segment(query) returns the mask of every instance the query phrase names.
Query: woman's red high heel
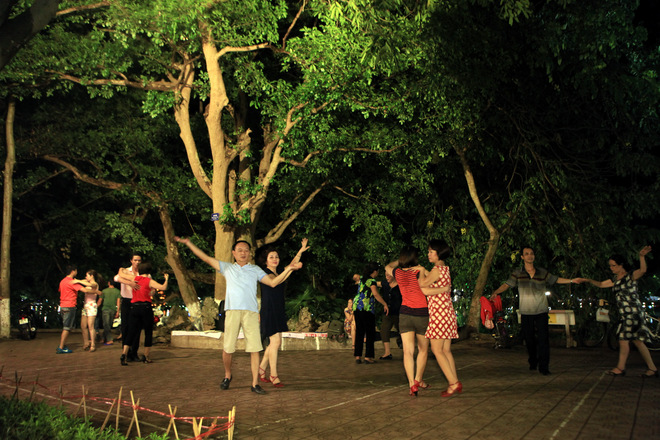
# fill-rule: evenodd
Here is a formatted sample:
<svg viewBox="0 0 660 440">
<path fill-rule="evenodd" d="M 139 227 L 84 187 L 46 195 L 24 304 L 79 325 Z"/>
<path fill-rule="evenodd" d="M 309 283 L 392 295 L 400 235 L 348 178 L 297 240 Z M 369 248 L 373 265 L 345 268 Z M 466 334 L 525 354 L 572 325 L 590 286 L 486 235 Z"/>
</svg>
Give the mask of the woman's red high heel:
<svg viewBox="0 0 660 440">
<path fill-rule="evenodd" d="M 462 383 L 459 381 L 454 384 L 450 384 L 450 385 L 447 390 L 442 392 L 441 396 L 444 397 L 449 397 L 455 394 L 460 393 L 462 392 L 463 386 L 462 388 Z M 451 388 L 454 387 L 453 389 Z"/>
<path fill-rule="evenodd" d="M 418 395 L 418 386 L 416 381 L 414 385 L 410 387 L 410 395 L 413 396 L 413 395 L 416 396 Z"/>
<path fill-rule="evenodd" d="M 284 385 L 281 381 L 277 382 L 275 382 L 275 380 L 279 380 L 278 376 L 270 376 L 270 382 L 272 382 L 273 386 L 277 388 L 281 388 L 285 386 Z"/>
<path fill-rule="evenodd" d="M 266 383 L 270 383 L 271 381 L 266 376 L 266 371 L 260 367 L 259 368 L 259 375 L 260 381 Z"/>
<path fill-rule="evenodd" d="M 426 383 L 422 380 L 423 381 L 419 381 L 415 380 L 414 383 L 417 387 L 422 389 L 426 389 L 430 388 L 430 385 Z"/>
</svg>

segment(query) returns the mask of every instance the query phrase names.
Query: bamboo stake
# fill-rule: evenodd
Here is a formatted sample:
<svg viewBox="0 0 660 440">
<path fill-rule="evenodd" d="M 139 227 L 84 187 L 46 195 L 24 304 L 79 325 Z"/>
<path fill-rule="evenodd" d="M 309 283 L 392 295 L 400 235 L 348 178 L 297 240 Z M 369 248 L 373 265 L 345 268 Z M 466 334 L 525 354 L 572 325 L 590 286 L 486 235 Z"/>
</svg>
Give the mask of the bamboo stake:
<svg viewBox="0 0 660 440">
<path fill-rule="evenodd" d="M 193 417 L 192 420 L 193 433 L 196 439 L 200 434 L 201 418 L 198 426 L 197 419 L 198 418 Z"/>
<path fill-rule="evenodd" d="M 85 397 L 86 397 L 85 388 L 83 384 L 82 389 L 83 393 L 81 401 L 78 406 L 75 413 L 74 412 L 74 417 L 77 416 L 78 413 L 81 407 L 81 406 L 85 405 L 84 408 L 84 413 L 85 419 L 87 418 L 86 407 L 85 402 L 86 404 Z"/>
<path fill-rule="evenodd" d="M 118 430 L 119 424 L 119 420 L 121 404 L 121 398 L 123 389 L 123 385 L 122 387 L 120 387 L 119 393 L 117 401 L 118 402 L 117 409 L 116 418 L 116 422 L 115 429 Z"/>
<path fill-rule="evenodd" d="M 136 429 L 137 429 L 138 437 L 141 437 L 141 435 L 137 413 L 137 408 L 135 407 L 139 406 L 140 400 L 141 399 L 138 399 L 136 404 L 132 390 L 130 392 L 133 411 L 133 416 L 130 423 L 126 436 L 128 438 L 133 425 L 134 420 L 135 421 Z"/>
<path fill-rule="evenodd" d="M 104 430 L 107 423 L 108 422 L 115 404 L 118 401 L 115 399 L 113 399 L 111 406 L 109 409 L 101 428 L 99 429 L 102 431 Z"/>
<path fill-rule="evenodd" d="M 134 408 L 135 419 L 135 423 L 138 435 L 138 438 L 142 437 L 141 434 L 139 423 L 137 408 Z M 139 397 L 136 403 L 136 407 L 139 407 L 140 403 L 140 399 Z"/>
<path fill-rule="evenodd" d="M 173 412 L 171 405 L 168 404 L 169 409 L 171 417 L 170 418 L 170 422 L 168 425 L 167 431 L 165 432 L 166 436 L 169 435 L 170 428 L 173 427 L 176 439 L 179 440 L 178 433 L 176 427 L 175 421 L 175 417 L 178 407 L 175 407 Z"/>
<path fill-rule="evenodd" d="M 235 414 L 236 408 L 237 407 L 233 406 L 232 410 L 229 411 L 229 419 L 230 425 L 228 431 L 228 438 L 229 440 L 233 440 L 234 429 L 235 425 Z"/>
</svg>

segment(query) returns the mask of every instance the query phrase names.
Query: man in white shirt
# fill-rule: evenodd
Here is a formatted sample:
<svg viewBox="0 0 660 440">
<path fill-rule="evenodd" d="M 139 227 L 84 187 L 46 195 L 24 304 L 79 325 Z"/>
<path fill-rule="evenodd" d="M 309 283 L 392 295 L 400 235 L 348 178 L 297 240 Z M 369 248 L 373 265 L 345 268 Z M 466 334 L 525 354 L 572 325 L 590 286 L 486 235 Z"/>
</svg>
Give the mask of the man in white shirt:
<svg viewBox="0 0 660 440">
<path fill-rule="evenodd" d="M 258 383 L 259 353 L 262 349 L 259 322 L 259 311 L 257 299 L 257 281 L 275 288 L 288 277 L 292 271 L 302 267 L 302 263 L 293 263 L 286 267 L 278 277 L 267 274 L 258 266 L 249 263 L 251 255 L 249 242 L 243 241 L 237 241 L 231 250 L 236 263 L 222 262 L 204 253 L 187 238 L 175 237 L 175 240 L 188 246 L 195 255 L 225 276 L 227 283 L 225 306 L 225 327 L 223 347 L 223 361 L 225 372 L 225 376 L 220 386 L 222 390 L 228 389 L 232 378 L 232 360 L 239 331 L 242 326 L 246 343 L 246 352 L 250 352 L 251 358 L 252 384 L 251 391 L 261 395 L 266 393 Z"/>
<path fill-rule="evenodd" d="M 120 283 L 121 303 L 120 307 L 121 325 L 121 334 L 122 340 L 125 340 L 128 335 L 129 324 L 131 317 L 131 303 L 133 295 L 133 289 L 128 285 Z M 127 358 L 128 361 L 138 361 L 139 359 L 138 353 L 139 341 L 139 335 L 129 350 Z M 131 266 L 125 269 L 132 273 L 138 274 L 137 267 L 142 261 L 141 256 L 137 254 L 133 254 L 131 257 Z M 116 274 L 113 280 L 119 284 L 119 278 Z"/>
</svg>

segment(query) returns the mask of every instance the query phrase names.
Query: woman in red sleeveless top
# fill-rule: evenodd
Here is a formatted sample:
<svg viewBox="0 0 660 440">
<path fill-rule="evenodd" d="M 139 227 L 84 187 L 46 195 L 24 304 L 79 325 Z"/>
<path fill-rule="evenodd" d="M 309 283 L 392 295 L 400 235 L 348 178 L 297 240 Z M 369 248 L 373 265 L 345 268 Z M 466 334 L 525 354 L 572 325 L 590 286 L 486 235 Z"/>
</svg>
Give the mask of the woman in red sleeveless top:
<svg viewBox="0 0 660 440">
<path fill-rule="evenodd" d="M 120 269 L 118 276 L 121 283 L 129 285 L 134 289 L 131 304 L 131 318 L 129 321 L 128 335 L 123 335 L 123 350 L 120 359 L 121 365 L 126 366 L 128 351 L 137 337 L 138 341 L 141 331 L 144 330 L 145 336 L 144 342 L 145 350 L 145 354 L 141 357 L 141 361 L 145 363 L 151 363 L 152 361 L 149 356 L 152 343 L 153 327 L 154 320 L 152 306 L 152 296 L 155 289 L 162 290 L 166 290 L 168 286 L 169 273 L 164 274 L 165 282 L 161 284 L 151 279 L 150 276 L 152 269 L 151 264 L 147 262 L 143 262 L 138 265 L 138 274 L 135 274 L 125 269 Z"/>
<path fill-rule="evenodd" d="M 386 265 L 386 273 L 394 277 L 399 285 L 402 298 L 402 302 L 399 315 L 399 326 L 403 347 L 404 366 L 410 387 L 410 395 L 417 395 L 419 388 L 428 388 L 422 379 L 426 365 L 429 343 L 425 336 L 429 317 L 426 297 L 419 285 L 418 276 L 425 269 L 418 265 L 418 259 L 417 250 L 409 245 L 402 249 L 398 260 Z M 414 354 L 416 344 L 418 351 L 415 365 Z"/>
</svg>

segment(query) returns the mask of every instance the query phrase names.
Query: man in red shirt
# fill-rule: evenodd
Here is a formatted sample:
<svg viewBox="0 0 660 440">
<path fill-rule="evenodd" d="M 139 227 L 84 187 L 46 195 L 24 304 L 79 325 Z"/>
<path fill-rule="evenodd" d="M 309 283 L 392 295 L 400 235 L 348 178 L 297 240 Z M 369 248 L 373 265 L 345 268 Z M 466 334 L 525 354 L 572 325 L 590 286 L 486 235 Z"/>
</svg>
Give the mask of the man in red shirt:
<svg viewBox="0 0 660 440">
<path fill-rule="evenodd" d="M 61 281 L 59 286 L 60 298 L 60 312 L 62 316 L 63 324 L 63 329 L 60 344 L 56 351 L 57 354 L 66 354 L 74 352 L 65 345 L 71 329 L 75 324 L 76 311 L 78 292 L 84 285 L 72 282 L 77 274 L 77 267 L 71 265 L 66 267 L 67 276 Z"/>
</svg>

